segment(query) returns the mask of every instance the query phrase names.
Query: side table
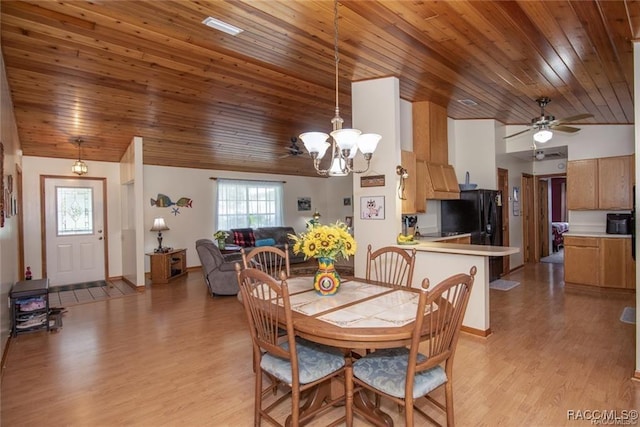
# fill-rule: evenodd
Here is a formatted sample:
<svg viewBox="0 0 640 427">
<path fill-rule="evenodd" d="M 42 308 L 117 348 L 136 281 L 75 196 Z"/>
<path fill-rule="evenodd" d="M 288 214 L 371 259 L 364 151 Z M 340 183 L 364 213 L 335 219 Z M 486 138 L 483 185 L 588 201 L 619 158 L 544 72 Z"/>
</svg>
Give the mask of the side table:
<svg viewBox="0 0 640 427">
<path fill-rule="evenodd" d="M 186 264 L 186 249 L 177 249 L 166 252 L 150 253 L 146 254 L 150 257 L 150 274 L 152 283 L 167 283 L 173 279 L 184 275 L 187 273 Z"/>
</svg>

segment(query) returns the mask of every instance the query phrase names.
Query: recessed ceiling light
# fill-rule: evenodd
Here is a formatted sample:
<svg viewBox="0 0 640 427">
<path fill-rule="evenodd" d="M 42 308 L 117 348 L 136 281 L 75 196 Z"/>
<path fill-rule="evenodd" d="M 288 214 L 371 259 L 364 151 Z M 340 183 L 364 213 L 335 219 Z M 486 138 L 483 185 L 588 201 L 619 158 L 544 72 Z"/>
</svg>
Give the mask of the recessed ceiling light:
<svg viewBox="0 0 640 427">
<path fill-rule="evenodd" d="M 244 30 L 239 28 L 212 17 L 207 17 L 201 22 L 210 27 L 224 32 L 231 35 L 236 36 Z"/>
<path fill-rule="evenodd" d="M 478 103 L 470 99 L 461 99 L 456 101 L 467 106 L 477 106 L 478 104 Z"/>
</svg>

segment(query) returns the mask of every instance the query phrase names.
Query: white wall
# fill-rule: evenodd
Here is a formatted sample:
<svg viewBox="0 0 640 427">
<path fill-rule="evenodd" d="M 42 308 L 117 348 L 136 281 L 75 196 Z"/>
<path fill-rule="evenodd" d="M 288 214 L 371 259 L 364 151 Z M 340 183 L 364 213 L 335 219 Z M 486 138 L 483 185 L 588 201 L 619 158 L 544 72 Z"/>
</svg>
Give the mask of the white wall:
<svg viewBox="0 0 640 427">
<path fill-rule="evenodd" d="M 396 194 L 398 179 L 395 170 L 401 159 L 401 147 L 399 81 L 394 77 L 352 83 L 353 126 L 367 133 L 379 133 L 382 137 L 371 163 L 370 171 L 362 175 L 385 175 L 385 187 L 360 187 L 360 176 L 355 176 L 353 182 L 353 192 L 355 199 L 354 211 L 355 237 L 358 247 L 354 265 L 356 276 L 364 277 L 366 262 L 366 248 L 369 243 L 375 248 L 395 243 L 397 234 L 401 231 L 401 204 Z M 372 196 L 383 196 L 385 203 L 385 220 L 360 220 L 360 201 Z"/>
<path fill-rule="evenodd" d="M 24 204 L 23 208 L 24 218 L 25 265 L 30 265 L 34 279 L 41 278 L 43 270 L 42 261 L 41 229 L 40 176 L 47 175 L 62 176 L 76 178 L 70 171 L 73 161 L 69 159 L 63 159 L 23 156 L 23 178 Z M 117 277 L 122 275 L 121 216 L 121 200 L 120 167 L 118 163 L 86 161 L 89 170 L 88 177 L 106 177 L 106 200 L 108 228 L 108 262 L 109 266 L 108 277 Z"/>
<path fill-rule="evenodd" d="M 351 177 L 298 177 L 269 174 L 253 174 L 225 171 L 218 171 L 144 165 L 144 216 L 145 236 L 144 251 L 148 253 L 158 246 L 157 233 L 149 231 L 155 217 L 163 217 L 170 230 L 163 232 L 163 246 L 187 249 L 187 267 L 199 266 L 200 262 L 195 247 L 196 240 L 203 238 L 211 238 L 218 228 L 215 219 L 217 191 L 216 182 L 209 177 L 278 181 L 284 181 L 284 224 L 293 227 L 298 233 L 306 230 L 306 222 L 312 218 L 315 208 L 322 214 L 321 223 L 329 223 L 338 220 L 344 221 L 345 216 L 352 215 L 352 206 L 344 206 L 343 199 L 351 196 L 352 190 Z M 175 206 L 167 207 L 151 206 L 151 199 L 156 200 L 159 193 L 168 196 L 173 203 L 183 197 L 191 198 L 192 207 L 177 207 L 178 214 L 173 213 Z M 297 197 L 310 197 L 312 204 L 310 211 L 297 211 Z M 145 270 L 149 272 L 149 260 L 146 256 Z M 308 161 L 308 166 L 312 168 L 312 160 L 304 158 Z"/>
<path fill-rule="evenodd" d="M 496 190 L 497 186 L 496 143 L 496 122 L 492 120 L 456 120 L 454 124 L 453 139 L 449 138 L 449 163 L 454 166 L 459 183 L 465 182 L 466 171 L 470 173 L 470 183 L 476 183 L 479 188 Z"/>
<path fill-rule="evenodd" d="M 22 277 L 23 272 L 18 270 L 19 259 L 18 248 L 18 216 L 12 216 L 5 219 L 4 227 L 0 228 L 0 314 L 0 343 L 3 349 L 9 336 L 10 325 L 10 317 L 6 303 L 11 286 Z M 0 99 L 1 121 L 0 140 L 3 144 L 4 154 L 4 176 L 0 176 L 7 185 L 7 176 L 12 175 L 14 182 L 13 195 L 17 197 L 17 169 L 21 163 L 20 148 L 18 135 L 10 93 L 6 77 L 4 64 L 2 55 L 0 50 Z"/>
<path fill-rule="evenodd" d="M 187 267 L 199 266 L 200 262 L 195 249 L 195 240 L 202 238 L 211 238 L 216 229 L 215 220 L 215 181 L 208 178 L 213 176 L 240 179 L 261 179 L 287 181 L 284 187 L 285 225 L 291 225 L 298 233 L 304 230 L 315 209 L 320 211 L 323 223 L 335 221 L 353 215 L 353 206 L 344 206 L 343 199 L 352 196 L 352 177 L 322 178 L 212 171 L 208 170 L 154 166 L 146 165 L 144 169 L 144 224 L 143 228 L 144 242 L 144 252 L 152 252 L 157 245 L 157 233 L 149 231 L 154 217 L 163 216 L 171 230 L 164 232 L 164 245 L 179 248 L 187 248 Z M 34 278 L 42 277 L 40 223 L 40 175 L 76 176 L 69 173 L 72 160 L 25 156 L 23 161 L 25 233 L 25 264 L 31 266 Z M 135 227 L 128 222 L 135 220 L 122 213 L 121 205 L 130 206 L 136 203 L 131 192 L 127 191 L 127 185 L 120 185 L 120 163 L 87 161 L 90 177 L 106 177 L 107 188 L 108 242 L 109 277 L 123 276 L 123 233 L 132 232 L 131 239 L 135 239 Z M 166 194 L 175 202 L 181 197 L 192 198 L 192 208 L 179 208 L 179 214 L 173 215 L 171 208 L 159 208 L 151 205 L 150 200 L 157 198 L 158 193 Z M 312 211 L 297 212 L 297 198 L 305 196 L 312 199 Z M 145 256 L 145 271 L 149 271 L 149 259 Z M 309 168 L 313 164 L 309 158 Z"/>
</svg>

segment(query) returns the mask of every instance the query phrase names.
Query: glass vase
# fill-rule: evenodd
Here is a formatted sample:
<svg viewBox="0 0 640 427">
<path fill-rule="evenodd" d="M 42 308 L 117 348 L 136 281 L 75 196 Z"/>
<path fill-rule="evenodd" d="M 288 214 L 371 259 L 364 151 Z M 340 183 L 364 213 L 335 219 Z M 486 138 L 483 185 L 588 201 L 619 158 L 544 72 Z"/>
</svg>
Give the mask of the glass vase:
<svg viewBox="0 0 640 427">
<path fill-rule="evenodd" d="M 318 269 L 315 274 L 314 279 L 314 288 L 317 293 L 324 296 L 333 295 L 337 292 L 340 285 L 340 277 L 334 266 L 335 259 L 321 257 L 317 258 L 318 262 Z"/>
<path fill-rule="evenodd" d="M 226 245 L 225 239 L 219 239 L 217 240 L 218 244 L 218 248 L 221 250 L 224 250 L 225 248 L 225 243 Z"/>
</svg>

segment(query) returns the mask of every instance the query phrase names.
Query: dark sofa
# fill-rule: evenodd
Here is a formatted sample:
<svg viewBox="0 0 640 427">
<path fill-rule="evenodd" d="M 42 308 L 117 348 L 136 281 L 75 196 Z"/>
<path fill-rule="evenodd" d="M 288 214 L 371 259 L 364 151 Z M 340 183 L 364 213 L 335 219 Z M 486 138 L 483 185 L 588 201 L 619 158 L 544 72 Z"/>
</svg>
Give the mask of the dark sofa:
<svg viewBox="0 0 640 427">
<path fill-rule="evenodd" d="M 300 263 L 305 261 L 303 254 L 294 254 L 293 249 L 293 241 L 287 236 L 290 234 L 296 234 L 293 227 L 283 226 L 271 227 L 233 229 L 229 230 L 229 234 L 226 239 L 226 243 L 233 244 L 244 247 L 247 252 L 257 246 L 274 246 L 284 250 L 285 244 L 289 244 L 289 263 Z"/>
</svg>

